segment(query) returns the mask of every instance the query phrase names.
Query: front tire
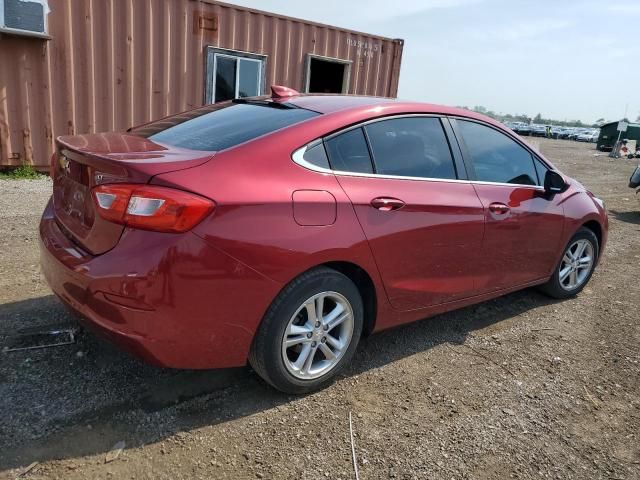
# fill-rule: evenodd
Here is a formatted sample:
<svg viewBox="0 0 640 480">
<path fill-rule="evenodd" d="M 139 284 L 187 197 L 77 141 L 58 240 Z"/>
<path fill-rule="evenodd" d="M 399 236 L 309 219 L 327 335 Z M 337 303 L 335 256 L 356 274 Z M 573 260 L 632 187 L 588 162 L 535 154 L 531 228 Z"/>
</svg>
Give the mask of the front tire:
<svg viewBox="0 0 640 480">
<path fill-rule="evenodd" d="M 562 258 L 548 282 L 540 287 L 542 291 L 553 298 L 564 299 L 577 295 L 588 283 L 592 275 L 599 256 L 599 246 L 597 237 L 592 230 L 582 226 L 571 239 L 565 248 Z"/>
<path fill-rule="evenodd" d="M 286 393 L 301 394 L 318 390 L 328 385 L 350 360 L 355 352 L 363 328 L 363 302 L 356 285 L 345 275 L 332 269 L 320 267 L 303 274 L 291 282 L 276 298 L 268 310 L 255 336 L 249 356 L 249 361 L 254 370 L 267 382 L 277 389 Z"/>
</svg>

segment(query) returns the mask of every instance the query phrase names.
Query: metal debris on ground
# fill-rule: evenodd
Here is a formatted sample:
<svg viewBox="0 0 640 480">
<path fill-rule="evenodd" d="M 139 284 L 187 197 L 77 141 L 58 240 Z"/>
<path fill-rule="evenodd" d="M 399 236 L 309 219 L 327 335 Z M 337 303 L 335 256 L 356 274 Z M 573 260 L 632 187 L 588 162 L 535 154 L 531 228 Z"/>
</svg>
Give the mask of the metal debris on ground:
<svg viewBox="0 0 640 480">
<path fill-rule="evenodd" d="M 126 445 L 124 440 L 122 440 L 117 442 L 107 454 L 106 453 L 105 463 L 109 463 L 117 459 L 122 452 Z"/>
<path fill-rule="evenodd" d="M 20 472 L 16 478 L 20 478 L 22 477 L 34 469 L 39 463 L 40 462 L 35 461 L 33 462 Z"/>
<path fill-rule="evenodd" d="M 590 393 L 587 388 L 586 385 L 583 385 L 583 387 L 587 397 L 593 404 L 596 409 L 599 409 L 599 405 Z"/>
<path fill-rule="evenodd" d="M 8 336 L 10 344 L 3 348 L 3 352 L 11 352 L 40 349 L 45 348 L 61 346 L 75 344 L 78 332 L 78 328 L 64 328 L 25 334 L 20 334 Z"/>
<path fill-rule="evenodd" d="M 356 480 L 359 480 L 359 475 L 356 456 L 355 449 L 353 430 L 352 419 L 352 414 L 353 413 L 349 412 L 349 422 L 350 436 L 352 455 L 352 459 L 354 470 Z"/>
</svg>

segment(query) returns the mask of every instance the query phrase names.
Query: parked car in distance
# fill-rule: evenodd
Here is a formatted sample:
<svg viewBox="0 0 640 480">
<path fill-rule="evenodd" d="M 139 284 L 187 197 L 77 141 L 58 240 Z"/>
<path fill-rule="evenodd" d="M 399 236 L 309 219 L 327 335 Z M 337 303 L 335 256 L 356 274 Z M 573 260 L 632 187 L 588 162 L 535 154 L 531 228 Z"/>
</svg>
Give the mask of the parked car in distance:
<svg viewBox="0 0 640 480">
<path fill-rule="evenodd" d="M 199 369 L 245 366 L 248 361 L 264 380 L 284 392 L 305 393 L 325 386 L 352 359 L 361 336 L 536 285 L 554 298 L 568 298 L 580 292 L 589 280 L 607 241 L 608 219 L 602 202 L 495 120 L 466 110 L 383 98 L 331 95 L 302 95 L 288 88 L 273 86 L 271 97 L 246 98 L 210 105 L 134 128 L 128 132 L 58 137 L 51 165 L 54 191 L 40 222 L 41 266 L 51 289 L 87 326 L 141 358 L 164 367 Z"/>
<path fill-rule="evenodd" d="M 552 127 L 552 137 L 556 139 L 566 139 L 566 137 L 570 134 L 572 130 L 570 128 L 566 127 Z"/>
<path fill-rule="evenodd" d="M 533 124 L 529 127 L 531 127 L 531 135 L 533 136 L 542 137 L 546 136 L 546 126 L 544 125 L 537 124 Z"/>
<path fill-rule="evenodd" d="M 555 139 L 558 139 L 560 134 L 561 133 L 565 130 L 564 129 L 563 127 L 552 126 L 551 129 L 551 137 Z"/>
<path fill-rule="evenodd" d="M 566 127 L 561 129 L 562 130 L 558 132 L 557 138 L 560 139 L 567 139 L 574 133 L 574 129 L 570 127 Z"/>
<path fill-rule="evenodd" d="M 597 142 L 599 135 L 599 131 L 589 131 L 578 135 L 576 138 L 577 141 L 584 142 L 591 142 L 589 143 Z"/>
<path fill-rule="evenodd" d="M 575 128 L 573 131 L 567 138 L 571 140 L 577 140 L 577 137 L 583 134 L 588 131 L 588 129 L 582 128 Z"/>
<path fill-rule="evenodd" d="M 522 136 L 527 136 L 531 135 L 531 129 L 529 125 L 525 123 L 521 122 L 519 122 L 514 124 L 514 126 L 513 131 Z"/>
</svg>

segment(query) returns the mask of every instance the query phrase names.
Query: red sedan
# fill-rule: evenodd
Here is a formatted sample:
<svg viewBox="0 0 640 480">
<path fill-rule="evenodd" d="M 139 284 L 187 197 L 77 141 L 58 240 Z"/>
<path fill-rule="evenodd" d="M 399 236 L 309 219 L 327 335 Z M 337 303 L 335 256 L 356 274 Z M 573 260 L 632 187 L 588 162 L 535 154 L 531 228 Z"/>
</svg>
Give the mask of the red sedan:
<svg viewBox="0 0 640 480">
<path fill-rule="evenodd" d="M 209 105 L 132 129 L 128 132 L 59 137 L 52 161 L 53 193 L 40 224 L 42 268 L 53 292 L 90 327 L 142 358 L 161 366 L 198 369 L 251 365 L 268 383 L 285 392 L 302 393 L 325 386 L 349 360 L 363 335 L 537 285 L 554 298 L 567 298 L 581 291 L 589 281 L 607 240 L 608 221 L 603 202 L 558 170 L 539 153 L 498 122 L 466 110 L 380 98 L 330 95 L 302 95 L 283 87 L 273 87 L 273 95 Z"/>
</svg>

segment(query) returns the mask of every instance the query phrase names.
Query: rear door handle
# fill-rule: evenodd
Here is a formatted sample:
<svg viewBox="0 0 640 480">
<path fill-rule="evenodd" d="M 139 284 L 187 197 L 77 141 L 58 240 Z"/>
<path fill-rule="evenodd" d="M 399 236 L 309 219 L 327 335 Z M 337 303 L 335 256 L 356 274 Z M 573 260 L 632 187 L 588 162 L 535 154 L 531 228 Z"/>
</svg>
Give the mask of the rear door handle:
<svg viewBox="0 0 640 480">
<path fill-rule="evenodd" d="M 510 207 L 502 203 L 496 202 L 489 204 L 489 211 L 493 213 L 499 215 L 503 215 L 509 212 L 510 211 Z"/>
<path fill-rule="evenodd" d="M 371 200 L 371 205 L 375 208 L 381 211 L 388 211 L 397 210 L 403 207 L 406 204 L 401 200 L 396 198 L 390 197 L 378 197 Z"/>
</svg>

